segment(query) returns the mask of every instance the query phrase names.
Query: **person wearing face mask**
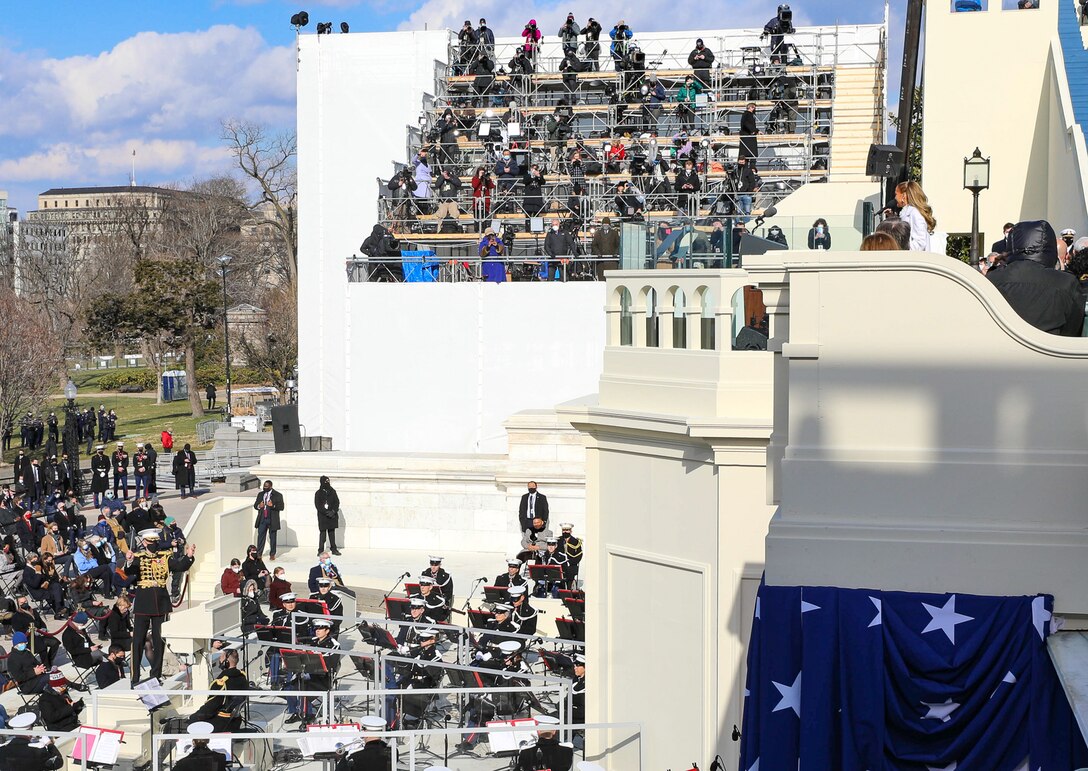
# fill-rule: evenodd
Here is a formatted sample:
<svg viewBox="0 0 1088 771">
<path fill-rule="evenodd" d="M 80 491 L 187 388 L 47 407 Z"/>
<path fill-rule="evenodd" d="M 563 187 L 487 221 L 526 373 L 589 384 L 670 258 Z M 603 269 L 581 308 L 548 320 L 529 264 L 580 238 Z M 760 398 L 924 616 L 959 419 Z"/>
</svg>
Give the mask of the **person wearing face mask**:
<svg viewBox="0 0 1088 771">
<path fill-rule="evenodd" d="M 95 678 L 99 688 L 103 689 L 124 678 L 126 661 L 126 648 L 113 642 L 110 646 L 106 660 L 100 663 L 95 671 Z"/>
<path fill-rule="evenodd" d="M 319 530 L 319 537 L 318 554 L 324 551 L 327 536 L 332 554 L 341 555 L 335 542 L 335 531 L 338 525 L 340 500 L 328 476 L 322 475 L 319 481 L 319 487 L 314 496 L 314 502 Z"/>
<path fill-rule="evenodd" d="M 695 78 L 699 81 L 700 85 L 705 89 L 709 88 L 710 84 L 710 70 L 713 65 L 715 58 L 714 53 L 704 45 L 704 39 L 700 38 L 696 40 L 696 45 L 689 55 L 688 60 L 688 65 L 693 68 Z"/>
<path fill-rule="evenodd" d="M 263 556 L 265 541 L 268 540 L 270 552 L 270 560 L 275 561 L 277 549 L 276 545 L 277 533 L 281 526 L 281 514 L 284 509 L 284 502 L 282 494 L 273 489 L 273 484 L 271 480 L 266 480 L 263 484 L 262 490 L 257 494 L 253 507 L 257 512 L 254 527 L 257 531 L 257 551 L 259 556 Z"/>
<path fill-rule="evenodd" d="M 596 229 L 591 242 L 591 253 L 595 260 L 595 268 L 598 280 L 604 280 L 604 271 L 618 268 L 618 258 L 620 247 L 620 235 L 618 230 L 612 227 L 610 216 L 602 219 L 600 227 Z"/>
<path fill-rule="evenodd" d="M 79 715 L 85 706 L 82 699 L 74 701 L 69 694 L 69 682 L 59 669 L 53 668 L 50 672 L 48 686 L 41 694 L 38 705 L 41 712 L 42 719 L 48 731 L 74 731 L 80 726 Z"/>
<path fill-rule="evenodd" d="M 48 667 L 33 653 L 29 649 L 29 643 L 27 633 L 20 631 L 15 631 L 12 638 L 13 648 L 7 659 L 8 673 L 17 685 L 22 694 L 34 694 L 41 693 L 48 685 Z"/>
<path fill-rule="evenodd" d="M 331 579 L 324 577 L 317 578 L 317 591 L 310 594 L 310 599 L 319 601 L 325 603 L 326 608 L 330 616 L 343 616 L 343 607 L 342 602 L 337 593 L 332 591 L 333 583 Z M 332 633 L 334 637 L 339 635 L 342 622 L 337 619 L 332 621 Z"/>
<path fill-rule="evenodd" d="M 150 528 L 153 526 L 150 511 L 150 505 L 145 499 L 141 497 L 134 502 L 130 511 L 125 514 L 125 521 L 129 530 L 137 533 Z"/>
<path fill-rule="evenodd" d="M 553 218 L 543 246 L 544 255 L 551 260 L 572 259 L 577 253 L 577 247 L 572 236 L 561 228 L 561 221 L 557 218 Z M 543 265 L 542 271 L 540 276 L 542 280 L 549 280 L 553 278 L 552 272 L 555 268 L 546 261 Z"/>
<path fill-rule="evenodd" d="M 240 607 L 241 629 L 244 635 L 253 634 L 256 625 L 268 625 L 269 617 L 263 612 L 258 599 L 258 584 L 252 580 L 247 580 L 243 586 L 241 593 Z"/>
<path fill-rule="evenodd" d="M 23 571 L 23 584 L 30 596 L 40 601 L 48 601 L 56 620 L 63 619 L 63 594 L 61 582 L 54 569 L 51 576 L 45 572 L 42 560 L 37 554 L 29 554 L 27 560 L 27 564 Z"/>
<path fill-rule="evenodd" d="M 235 732 L 241 727 L 242 719 L 239 709 L 247 697 L 238 695 L 211 695 L 205 702 L 190 718 L 190 723 L 207 722 L 211 724 L 215 732 Z M 209 690 L 218 691 L 243 691 L 249 689 L 248 679 L 244 671 L 239 668 L 239 651 L 235 648 L 224 651 L 219 661 L 219 672 L 209 685 Z"/>
<path fill-rule="evenodd" d="M 538 487 L 536 481 L 529 481 L 527 485 L 527 492 L 521 496 L 519 507 L 519 529 L 523 532 L 531 528 L 533 524 L 533 519 L 540 518 L 546 527 L 549 517 L 549 505 L 547 497 L 543 493 L 538 491 Z"/>
<path fill-rule="evenodd" d="M 132 648 L 133 628 L 130 610 L 131 604 L 126 595 L 122 595 L 111 610 L 105 621 L 105 631 L 112 645 L 121 646 L 125 652 Z"/>
<path fill-rule="evenodd" d="M 701 179 L 694 167 L 694 162 L 690 158 L 685 160 L 683 170 L 676 172 L 674 187 L 677 194 L 677 208 L 683 214 L 691 214 L 697 210 L 701 188 Z"/>
<path fill-rule="evenodd" d="M 498 180 L 498 188 L 501 193 L 510 193 L 516 184 L 521 172 L 517 163 L 512 157 L 509 148 L 504 148 L 502 152 L 501 158 L 497 161 L 494 173 Z"/>
<path fill-rule="evenodd" d="M 106 658 L 106 654 L 102 651 L 100 646 L 92 643 L 86 631 L 91 619 L 86 612 L 80 611 L 71 619 L 62 632 L 62 643 L 71 660 L 74 665 L 83 669 L 90 669 L 95 667 Z"/>
<path fill-rule="evenodd" d="M 223 572 L 220 583 L 221 589 L 224 595 L 232 595 L 237 597 L 241 595 L 241 586 L 243 578 L 242 574 L 241 561 L 237 558 L 232 558 L 230 564 Z"/>
<path fill-rule="evenodd" d="M 246 558 L 242 563 L 242 575 L 244 580 L 255 582 L 259 592 L 264 591 L 267 585 L 269 572 L 263 560 L 258 554 L 256 546 L 251 544 L 247 549 L 247 554 Z"/>
<path fill-rule="evenodd" d="M 308 587 L 311 593 L 318 591 L 318 579 L 323 577 L 330 579 L 341 588 L 345 585 L 339 570 L 332 561 L 330 552 L 326 551 L 319 554 L 319 563 L 310 569 L 308 580 Z"/>
<path fill-rule="evenodd" d="M 808 234 L 808 248 L 811 250 L 831 250 L 831 238 L 826 220 L 822 218 L 818 218 L 814 223 Z"/>
<path fill-rule="evenodd" d="M 269 606 L 274 611 L 281 610 L 283 606 L 280 598 L 282 594 L 292 593 L 291 583 L 285 579 L 285 571 L 283 567 L 278 567 L 274 570 L 269 590 Z"/>
</svg>

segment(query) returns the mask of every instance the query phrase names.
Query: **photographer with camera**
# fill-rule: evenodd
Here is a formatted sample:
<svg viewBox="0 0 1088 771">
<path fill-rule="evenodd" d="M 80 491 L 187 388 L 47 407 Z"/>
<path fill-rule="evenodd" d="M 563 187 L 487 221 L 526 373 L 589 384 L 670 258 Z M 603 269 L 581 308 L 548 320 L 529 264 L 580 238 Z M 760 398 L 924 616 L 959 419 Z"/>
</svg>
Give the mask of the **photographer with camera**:
<svg viewBox="0 0 1088 771">
<path fill-rule="evenodd" d="M 542 33 L 538 30 L 536 19 L 531 19 L 525 26 L 521 34 L 523 41 L 522 51 L 528 56 L 531 62 L 532 69 L 529 71 L 535 71 L 535 65 L 542 39 Z"/>
<path fill-rule="evenodd" d="M 649 73 L 640 89 L 642 100 L 642 130 L 656 134 L 663 105 L 668 99 L 665 88 L 654 73 Z"/>
<path fill-rule="evenodd" d="M 412 169 L 404 168 L 390 178 L 386 185 L 396 203 L 391 212 L 391 217 L 394 222 L 413 219 L 413 212 L 410 203 L 413 191 L 417 188 Z"/>
<path fill-rule="evenodd" d="M 478 55 L 478 37 L 476 31 L 469 20 L 465 20 L 462 28 L 458 34 L 458 64 L 454 66 L 453 71 L 454 76 L 464 75 L 468 68 Z"/>
<path fill-rule="evenodd" d="M 578 43 L 578 38 L 580 34 L 580 30 L 577 24 L 573 13 L 568 13 L 565 23 L 561 27 L 557 33 L 562 45 L 562 51 L 564 55 L 571 54 L 577 55 Z"/>
<path fill-rule="evenodd" d="M 476 30 L 477 40 L 481 56 L 486 57 L 490 59 L 494 57 L 495 41 L 495 37 L 493 31 L 487 26 L 486 19 L 481 18 L 479 22 L 479 26 Z"/>
<path fill-rule="evenodd" d="M 612 29 L 609 34 L 612 41 L 610 48 L 610 53 L 613 60 L 615 69 L 620 72 L 624 69 L 629 43 L 633 37 L 633 33 L 624 20 L 620 20 Z"/>
<path fill-rule="evenodd" d="M 681 127 L 685 132 L 694 133 L 696 126 L 696 99 L 701 92 L 701 87 L 695 80 L 693 76 L 686 76 L 683 84 L 678 92 L 676 114 Z"/>
<path fill-rule="evenodd" d="M 490 213 L 492 192 L 495 188 L 495 184 L 490 175 L 483 165 L 476 169 L 471 181 L 473 204 L 473 214 L 475 219 L 480 221 L 486 218 Z"/>
<path fill-rule="evenodd" d="M 740 223 L 746 223 L 751 214 L 755 195 L 760 190 L 761 182 L 756 170 L 747 157 L 740 155 L 736 166 L 733 171 L 733 184 L 738 193 L 737 198 L 737 213 L 741 216 Z"/>
<path fill-rule="evenodd" d="M 482 238 L 478 246 L 478 254 L 482 261 L 482 279 L 486 282 L 502 283 L 506 281 L 506 267 L 503 259 L 507 253 L 506 245 L 496 235 L 493 229 L 489 227 L 485 230 Z"/>
<path fill-rule="evenodd" d="M 624 180 L 620 180 L 617 184 L 614 205 L 621 222 L 642 221 L 644 215 L 645 198 L 635 186 Z"/>
<path fill-rule="evenodd" d="M 792 11 L 788 4 L 778 5 L 776 16 L 767 22 L 760 37 L 761 41 L 770 36 L 770 60 L 772 64 L 784 64 L 786 58 L 785 53 L 784 36 L 795 32 L 792 22 Z"/>
<path fill-rule="evenodd" d="M 412 194 L 416 204 L 418 214 L 429 214 L 429 199 L 431 195 L 432 174 L 431 170 L 428 150 L 425 146 L 418 153 L 416 158 L 413 162 L 413 177 L 415 184 Z"/>
<path fill-rule="evenodd" d="M 577 74 L 581 72 L 587 72 L 591 70 L 591 65 L 587 62 L 582 62 L 578 57 L 576 51 L 566 51 L 563 59 L 560 64 L 560 72 L 563 73 L 562 77 L 563 83 L 572 104 L 578 103 L 576 94 L 578 79 Z"/>
<path fill-rule="evenodd" d="M 460 214 L 457 204 L 457 200 L 462 184 L 456 172 L 449 167 L 443 167 L 436 185 L 436 198 L 439 202 L 436 212 L 437 224 L 437 232 L 459 232 L 459 226 L 458 222 Z"/>
<path fill-rule="evenodd" d="M 694 74 L 702 90 L 710 88 L 710 70 L 713 65 L 715 58 L 714 53 L 709 49 L 705 47 L 703 39 L 699 38 L 696 42 L 696 45 L 689 55 L 688 60 L 689 66 L 693 68 Z"/>
<path fill-rule="evenodd" d="M 526 214 L 531 217 L 538 216 L 545 209 L 544 192 L 546 181 L 538 163 L 532 163 L 524 178 L 525 191 L 523 207 Z"/>
<path fill-rule="evenodd" d="M 586 36 L 585 47 L 585 55 L 587 62 L 590 66 L 591 71 L 599 71 L 599 57 L 600 47 L 599 40 L 602 29 L 601 25 L 592 17 L 590 17 L 586 26 L 580 30 L 580 34 Z"/>
</svg>

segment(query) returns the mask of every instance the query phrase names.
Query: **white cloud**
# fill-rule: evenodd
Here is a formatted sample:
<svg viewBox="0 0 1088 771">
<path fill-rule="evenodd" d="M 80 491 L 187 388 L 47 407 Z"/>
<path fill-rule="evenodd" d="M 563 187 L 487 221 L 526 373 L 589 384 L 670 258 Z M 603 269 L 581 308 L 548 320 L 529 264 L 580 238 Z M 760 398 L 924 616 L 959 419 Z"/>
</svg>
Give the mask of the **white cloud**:
<svg viewBox="0 0 1088 771">
<path fill-rule="evenodd" d="M 0 47 L 0 72 L 4 72 L 4 88 L 0 90 L 0 138 L 0 186 L 21 183 L 22 190 L 62 184 L 122 184 L 127 181 L 132 147 L 137 149 L 137 173 L 140 182 L 163 182 L 222 172 L 230 167 L 219 139 L 221 119 L 235 116 L 267 123 L 278 130 L 295 124 L 295 46 L 270 46 L 256 29 L 222 25 L 196 32 L 169 34 L 142 32 L 97 55 L 44 59 Z M 24 193 L 19 203 L 26 208 L 31 202 Z"/>
</svg>

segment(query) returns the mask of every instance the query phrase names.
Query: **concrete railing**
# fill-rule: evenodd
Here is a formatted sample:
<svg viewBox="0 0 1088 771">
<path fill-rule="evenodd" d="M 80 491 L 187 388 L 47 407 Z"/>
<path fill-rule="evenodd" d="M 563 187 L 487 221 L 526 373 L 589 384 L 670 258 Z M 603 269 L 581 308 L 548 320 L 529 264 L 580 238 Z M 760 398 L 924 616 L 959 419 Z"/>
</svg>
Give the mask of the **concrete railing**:
<svg viewBox="0 0 1088 771">
<path fill-rule="evenodd" d="M 250 502 L 244 498 L 217 498 L 199 503 L 185 529 L 186 541 L 197 546 L 198 561 L 190 571 L 190 602 L 194 604 L 212 598 L 222 568 L 229 564 L 231 557 L 242 557 L 254 534 L 253 522 L 255 514 Z"/>
</svg>

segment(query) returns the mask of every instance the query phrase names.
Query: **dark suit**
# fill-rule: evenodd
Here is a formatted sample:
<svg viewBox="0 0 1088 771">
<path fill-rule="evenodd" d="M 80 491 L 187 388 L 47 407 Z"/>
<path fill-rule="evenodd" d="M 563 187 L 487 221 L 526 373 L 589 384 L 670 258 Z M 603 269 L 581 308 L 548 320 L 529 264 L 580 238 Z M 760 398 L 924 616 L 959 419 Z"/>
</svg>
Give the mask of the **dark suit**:
<svg viewBox="0 0 1088 771">
<path fill-rule="evenodd" d="M 547 526 L 549 519 L 549 506 L 548 501 L 545 495 L 537 491 L 535 495 L 535 500 L 531 512 L 529 503 L 530 493 L 523 494 L 519 505 L 519 530 L 523 532 L 531 528 L 534 516 L 540 517 Z"/>
<path fill-rule="evenodd" d="M 270 555 L 274 558 L 276 554 L 276 534 L 280 527 L 280 515 L 284 508 L 283 496 L 277 491 L 273 489 L 266 491 L 262 489 L 257 495 L 253 507 L 257 512 L 254 527 L 258 532 L 257 547 L 258 556 L 263 557 L 264 547 L 266 536 L 269 542 Z"/>
<path fill-rule="evenodd" d="M 122 666 L 112 661 L 107 660 L 99 664 L 95 671 L 95 677 L 99 688 L 104 689 L 116 682 L 120 681 L 124 675 L 124 671 Z"/>
<path fill-rule="evenodd" d="M 367 741 L 363 749 L 344 758 L 337 763 L 336 771 L 386 771 L 390 768 L 391 758 L 390 746 L 381 740 Z"/>
<path fill-rule="evenodd" d="M 517 759 L 516 771 L 533 771 L 537 769 L 550 769 L 550 771 L 569 771 L 573 763 L 573 748 L 561 746 L 557 738 L 538 738 L 538 739 L 535 747 L 528 747 L 520 752 Z M 538 752 L 541 756 L 538 762 L 537 756 Z"/>
<path fill-rule="evenodd" d="M 55 745 L 51 744 L 45 747 L 32 747 L 28 738 L 19 736 L 15 737 L 0 750 L 0 771 L 25 771 L 25 769 L 61 769 L 64 765 L 64 759 Z"/>
<path fill-rule="evenodd" d="M 173 771 L 226 771 L 228 765 L 225 757 L 222 753 L 212 750 L 205 746 L 194 747 L 190 754 L 174 763 L 172 767 Z"/>
<path fill-rule="evenodd" d="M 740 126 L 740 145 L 739 156 L 751 159 L 757 159 L 759 155 L 757 134 L 759 130 L 757 120 L 754 113 L 746 111 L 741 117 Z"/>
</svg>

